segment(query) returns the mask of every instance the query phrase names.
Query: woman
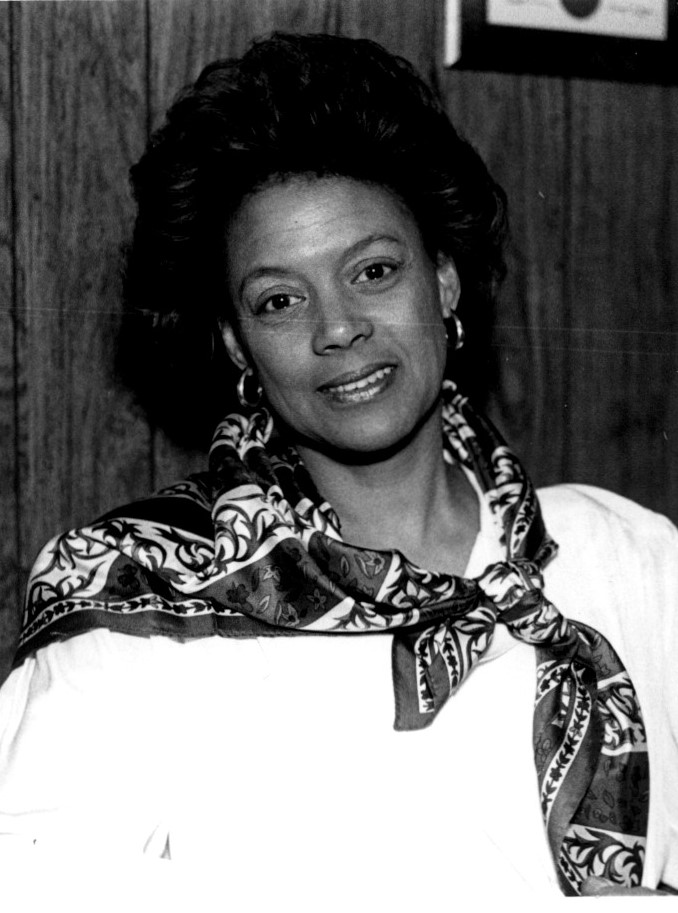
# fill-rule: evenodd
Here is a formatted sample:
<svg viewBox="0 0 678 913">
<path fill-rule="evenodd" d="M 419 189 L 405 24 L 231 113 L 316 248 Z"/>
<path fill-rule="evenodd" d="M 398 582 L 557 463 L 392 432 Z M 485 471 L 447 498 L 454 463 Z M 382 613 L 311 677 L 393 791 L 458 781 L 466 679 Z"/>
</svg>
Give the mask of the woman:
<svg viewBox="0 0 678 913">
<path fill-rule="evenodd" d="M 411 68 L 370 42 L 279 34 L 255 45 L 241 60 L 214 63 L 176 103 L 132 174 L 139 212 L 127 277 L 128 299 L 156 340 L 150 357 L 140 324 L 137 382 L 166 393 L 165 417 L 196 434 L 228 412 L 234 388 L 241 405 L 217 425 L 208 471 L 51 542 L 38 558 L 32 575 L 16 668 L 2 691 L 0 830 L 48 846 L 56 840 L 114 855 L 132 850 L 194 862 L 224 873 L 227 897 L 301 907 L 432 903 L 470 891 L 556 895 L 608 890 L 633 893 L 678 888 L 675 697 L 667 687 L 676 627 L 671 609 L 678 591 L 676 531 L 667 521 L 608 492 L 564 485 L 535 494 L 517 458 L 451 382 L 467 324 L 482 319 L 502 272 L 503 194 Z"/>
</svg>

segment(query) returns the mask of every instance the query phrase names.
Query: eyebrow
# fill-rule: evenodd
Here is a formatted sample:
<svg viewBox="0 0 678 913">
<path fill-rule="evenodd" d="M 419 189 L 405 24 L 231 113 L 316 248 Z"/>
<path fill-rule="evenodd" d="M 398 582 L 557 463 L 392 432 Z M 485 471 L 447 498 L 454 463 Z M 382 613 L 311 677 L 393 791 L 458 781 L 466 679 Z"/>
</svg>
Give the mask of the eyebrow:
<svg viewBox="0 0 678 913">
<path fill-rule="evenodd" d="M 350 247 L 346 253 L 346 259 L 355 253 L 370 246 L 374 243 L 384 241 L 397 244 L 402 245 L 403 240 L 394 236 L 386 234 L 372 234 L 360 240 Z"/>
<path fill-rule="evenodd" d="M 392 235 L 380 233 L 376 233 L 367 236 L 359 240 L 349 247 L 342 257 L 342 260 L 345 261 L 376 243 L 385 241 L 392 244 L 403 245 L 403 240 Z M 285 276 L 292 275 L 294 271 L 281 266 L 264 266 L 256 268 L 250 272 L 242 279 L 239 289 L 239 294 L 242 295 L 246 285 L 261 278 L 265 278 L 269 276 Z"/>
<path fill-rule="evenodd" d="M 241 296 L 246 286 L 257 279 L 264 278 L 268 276 L 284 276 L 291 275 L 293 271 L 287 269 L 282 267 L 270 266 L 272 267 L 260 267 L 256 268 L 243 277 L 237 293 Z"/>
</svg>

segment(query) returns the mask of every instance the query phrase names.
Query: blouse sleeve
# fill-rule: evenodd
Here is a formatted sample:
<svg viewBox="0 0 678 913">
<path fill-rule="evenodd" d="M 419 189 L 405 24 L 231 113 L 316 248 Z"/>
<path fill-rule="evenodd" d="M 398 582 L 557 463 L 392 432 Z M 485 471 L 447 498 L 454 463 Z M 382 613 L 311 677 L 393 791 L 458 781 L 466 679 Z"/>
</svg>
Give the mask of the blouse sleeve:
<svg viewBox="0 0 678 913">
<path fill-rule="evenodd" d="M 662 883 L 678 890 L 678 672 L 678 530 L 668 519 L 613 493 L 589 486 L 573 485 L 547 489 L 539 496 L 548 510 L 548 527 L 562 547 L 564 579 L 558 581 L 559 589 L 571 596 L 567 614 L 592 625 L 606 635 L 621 657 L 638 691 L 646 729 L 650 766 L 650 799 L 647 850 L 643 882 L 650 888 Z M 554 578 L 561 573 L 555 561 Z"/>
<path fill-rule="evenodd" d="M 645 712 L 650 752 L 650 812 L 647 867 L 649 876 L 656 883 L 662 883 L 678 891 L 678 671 L 678 542 L 678 530 L 667 520 L 661 517 L 655 541 L 645 543 L 644 585 L 648 604 L 654 607 L 654 617 L 648 618 L 646 624 L 651 630 L 643 657 L 639 662 L 651 671 L 652 689 Z"/>
</svg>

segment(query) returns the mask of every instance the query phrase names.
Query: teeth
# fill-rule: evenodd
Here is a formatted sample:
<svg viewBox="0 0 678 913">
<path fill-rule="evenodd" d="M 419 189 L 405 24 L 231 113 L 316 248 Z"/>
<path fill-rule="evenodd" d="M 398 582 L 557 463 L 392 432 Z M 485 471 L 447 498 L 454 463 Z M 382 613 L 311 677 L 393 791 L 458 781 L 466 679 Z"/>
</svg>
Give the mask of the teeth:
<svg viewBox="0 0 678 913">
<path fill-rule="evenodd" d="M 332 388 L 334 391 L 342 393 L 349 393 L 357 391 L 377 382 L 392 371 L 392 367 L 381 368 L 366 377 L 358 381 L 346 384 L 339 385 Z"/>
</svg>

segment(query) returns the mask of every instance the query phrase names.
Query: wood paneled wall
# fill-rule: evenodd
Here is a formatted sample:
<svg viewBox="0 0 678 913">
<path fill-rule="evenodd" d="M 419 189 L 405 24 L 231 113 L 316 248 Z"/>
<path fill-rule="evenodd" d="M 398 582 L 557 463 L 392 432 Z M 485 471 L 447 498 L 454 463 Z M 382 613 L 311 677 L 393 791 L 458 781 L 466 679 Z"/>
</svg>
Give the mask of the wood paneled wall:
<svg viewBox="0 0 678 913">
<path fill-rule="evenodd" d="M 200 467 L 202 455 L 178 451 L 146 418 L 114 377 L 113 356 L 120 321 L 119 250 L 130 229 L 133 212 L 126 175 L 176 91 L 214 57 L 241 54 L 252 38 L 277 28 L 371 37 L 410 59 L 437 86 L 460 129 L 473 140 L 510 196 L 513 234 L 509 255 L 510 272 L 496 317 L 493 345 L 499 372 L 491 411 L 540 484 L 569 480 L 609 487 L 678 519 L 678 99 L 677 88 L 448 70 L 441 68 L 443 0 L 64 0 L 60 2 L 0 2 L 0 604 L 2 665 L 11 652 L 26 575 L 39 546 L 52 535 Z"/>
</svg>

